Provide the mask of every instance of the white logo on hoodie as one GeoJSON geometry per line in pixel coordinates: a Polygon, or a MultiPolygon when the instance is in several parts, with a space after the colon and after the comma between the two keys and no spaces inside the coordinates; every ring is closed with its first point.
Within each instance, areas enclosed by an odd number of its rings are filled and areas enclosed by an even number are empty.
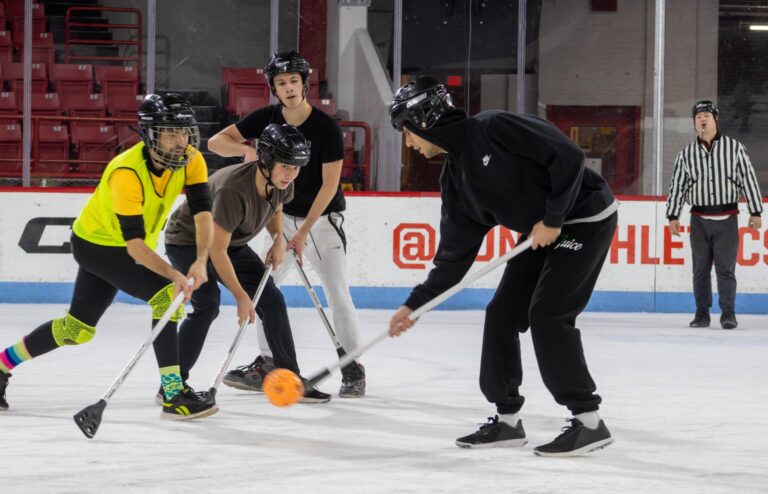
{"type": "Polygon", "coordinates": [[[489,162],[490,162],[491,156],[489,153],[482,158],[482,162],[483,166],[488,166],[489,162]]]}

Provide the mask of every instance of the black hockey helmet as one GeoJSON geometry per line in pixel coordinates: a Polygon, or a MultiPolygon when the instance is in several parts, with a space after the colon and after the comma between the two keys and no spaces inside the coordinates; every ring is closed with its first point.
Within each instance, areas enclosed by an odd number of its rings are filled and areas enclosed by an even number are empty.
{"type": "Polygon", "coordinates": [[[274,53],[269,62],[264,69],[265,76],[267,79],[272,93],[275,94],[274,78],[279,74],[286,73],[300,73],[304,86],[304,97],[308,92],[310,73],[310,67],[308,61],[297,52],[293,50],[279,53],[274,53]]]}
{"type": "Polygon", "coordinates": [[[174,169],[185,166],[197,151],[200,143],[200,135],[195,113],[185,98],[175,93],[168,93],[163,95],[155,94],[147,95],[137,110],[139,132],[146,147],[154,153],[153,160],[162,167],[174,169]],[[162,149],[159,144],[160,134],[171,130],[175,131],[183,130],[188,138],[186,149],[182,152],[175,152],[171,150],[162,149]]]}
{"type": "Polygon", "coordinates": [[[455,108],[450,95],[444,85],[431,77],[421,77],[408,83],[399,89],[389,107],[389,113],[392,125],[396,130],[401,131],[404,123],[409,122],[419,129],[427,129],[433,127],[441,116],[455,108]]]}
{"type": "Polygon", "coordinates": [[[713,116],[716,120],[719,116],[719,109],[716,104],[709,100],[701,100],[694,104],[692,111],[692,117],[695,117],[698,113],[705,112],[711,112],[713,116]]]}
{"type": "Polygon", "coordinates": [[[286,124],[273,124],[267,126],[260,136],[257,148],[258,152],[258,163],[260,167],[271,170],[277,162],[300,167],[306,166],[309,162],[311,143],[300,132],[296,127],[286,124]]]}

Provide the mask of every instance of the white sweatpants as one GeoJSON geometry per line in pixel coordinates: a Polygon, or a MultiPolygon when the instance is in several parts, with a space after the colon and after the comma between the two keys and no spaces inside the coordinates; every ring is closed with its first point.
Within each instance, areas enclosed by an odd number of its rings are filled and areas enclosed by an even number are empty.
{"type": "MultiPolygon", "coordinates": [[[[359,324],[356,311],[348,287],[346,271],[346,256],[343,242],[340,233],[343,216],[335,212],[328,215],[323,215],[316,221],[307,237],[307,245],[303,251],[304,267],[305,271],[309,265],[320,279],[332,313],[332,326],[343,348],[348,352],[359,346],[359,324]]],[[[283,262],[272,275],[275,283],[279,286],[287,275],[289,269],[297,269],[292,256],[288,253],[283,262]]],[[[305,218],[284,214],[284,231],[289,240],[303,223],[305,218]]],[[[260,321],[257,319],[257,333],[262,355],[271,356],[260,321]]],[[[318,330],[325,331],[322,321],[318,321],[318,330]]]]}

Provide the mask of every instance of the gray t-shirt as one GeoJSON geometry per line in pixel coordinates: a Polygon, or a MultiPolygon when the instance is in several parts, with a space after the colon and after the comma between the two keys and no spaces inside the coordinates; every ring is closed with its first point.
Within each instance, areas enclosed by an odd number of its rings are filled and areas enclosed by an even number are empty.
{"type": "MultiPolygon", "coordinates": [[[[211,175],[209,182],[212,200],[212,213],[214,222],[232,234],[230,246],[244,246],[261,231],[272,218],[279,205],[289,202],[293,199],[294,183],[284,190],[272,189],[270,203],[259,196],[256,185],[256,173],[260,173],[256,162],[242,164],[226,167],[211,175]]],[[[176,245],[195,245],[195,232],[194,221],[186,200],[171,216],[165,232],[165,243],[176,245]]]]}

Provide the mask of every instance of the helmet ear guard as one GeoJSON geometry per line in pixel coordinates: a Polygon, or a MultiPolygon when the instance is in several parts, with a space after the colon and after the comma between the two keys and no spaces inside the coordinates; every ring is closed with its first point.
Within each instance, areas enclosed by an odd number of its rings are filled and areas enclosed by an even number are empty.
{"type": "Polygon", "coordinates": [[[185,166],[198,151],[200,140],[200,135],[194,110],[184,98],[174,93],[168,93],[164,95],[148,94],[137,110],[139,133],[145,145],[151,152],[153,162],[162,167],[174,170],[185,166]],[[161,135],[165,133],[180,133],[186,138],[186,145],[183,151],[166,149],[160,143],[161,135]]]}
{"type": "Polygon", "coordinates": [[[398,90],[389,108],[391,124],[397,131],[402,131],[403,126],[407,121],[419,129],[428,129],[433,127],[442,115],[455,109],[450,95],[444,85],[432,78],[422,77],[405,85],[398,90]]]}
{"type": "Polygon", "coordinates": [[[279,125],[274,123],[267,126],[262,133],[257,146],[259,167],[272,171],[276,162],[278,162],[293,166],[302,167],[307,165],[310,157],[311,143],[293,126],[286,124],[279,125]]]}

